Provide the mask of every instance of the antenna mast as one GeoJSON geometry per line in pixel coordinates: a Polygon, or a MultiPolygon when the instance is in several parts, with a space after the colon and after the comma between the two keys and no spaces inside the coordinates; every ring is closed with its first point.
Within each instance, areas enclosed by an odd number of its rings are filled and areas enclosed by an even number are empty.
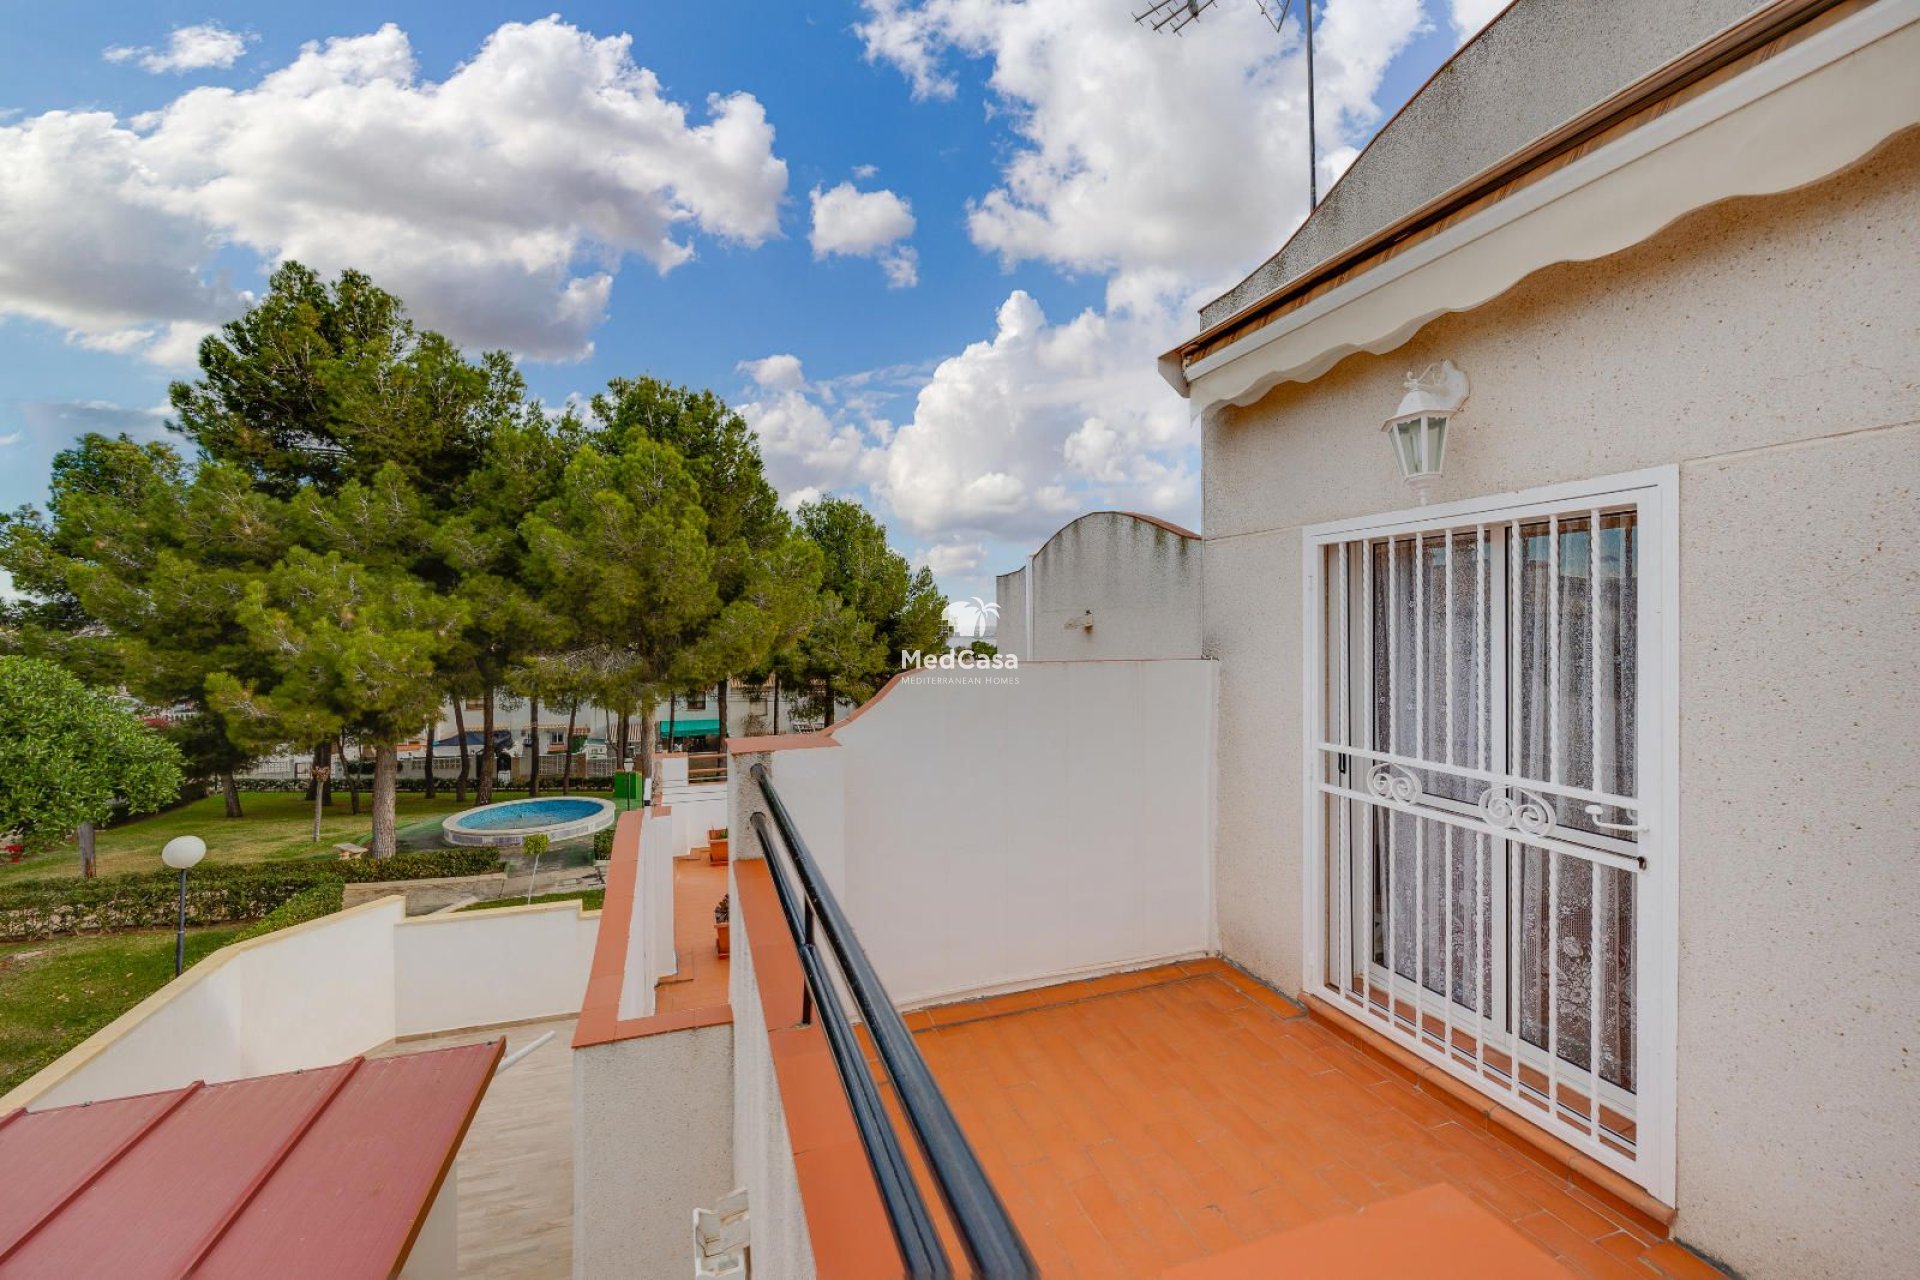
{"type": "MultiPolygon", "coordinates": [[[[1133,15],[1135,23],[1149,27],[1154,31],[1179,35],[1185,26],[1198,19],[1204,11],[1215,6],[1216,0],[1157,0],[1133,15]]],[[[1317,131],[1315,101],[1313,0],[1302,0],[1307,80],[1307,104],[1310,210],[1317,207],[1317,131]]],[[[1291,10],[1293,0],[1255,0],[1262,14],[1277,33],[1281,31],[1291,10]]]]}

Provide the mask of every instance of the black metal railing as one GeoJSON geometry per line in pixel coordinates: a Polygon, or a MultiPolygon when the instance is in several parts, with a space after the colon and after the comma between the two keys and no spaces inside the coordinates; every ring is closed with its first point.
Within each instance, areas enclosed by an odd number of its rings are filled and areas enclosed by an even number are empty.
{"type": "Polygon", "coordinates": [[[762,764],[751,769],[788,856],[797,885],[790,883],[775,852],[765,813],[750,819],[803,966],[803,1023],[819,1016],[908,1276],[933,1280],[953,1275],[952,1266],[880,1095],[879,1087],[829,975],[815,935],[818,930],[865,1025],[974,1275],[992,1280],[1026,1280],[1039,1270],[948,1104],[762,764]]]}

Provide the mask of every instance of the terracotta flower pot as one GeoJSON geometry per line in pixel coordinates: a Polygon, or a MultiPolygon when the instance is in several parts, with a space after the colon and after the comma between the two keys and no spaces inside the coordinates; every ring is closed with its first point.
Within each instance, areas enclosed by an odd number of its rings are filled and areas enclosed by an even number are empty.
{"type": "Polygon", "coordinates": [[[719,955],[723,957],[730,956],[730,922],[721,921],[715,923],[717,950],[719,955]]]}
{"type": "Polygon", "coordinates": [[[710,864],[726,864],[729,860],[729,841],[725,837],[710,841],[708,848],[710,864]]]}

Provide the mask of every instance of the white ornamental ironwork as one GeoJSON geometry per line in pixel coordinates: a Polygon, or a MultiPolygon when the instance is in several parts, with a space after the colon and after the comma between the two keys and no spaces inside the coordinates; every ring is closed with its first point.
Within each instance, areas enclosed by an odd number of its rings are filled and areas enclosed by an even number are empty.
{"type": "Polygon", "coordinates": [[[1557,819],[1555,811],[1548,801],[1534,792],[1513,788],[1513,795],[1503,788],[1493,787],[1484,792],[1477,806],[1482,816],[1489,824],[1503,829],[1516,830],[1535,836],[1546,836],[1554,829],[1557,819]]]}
{"type": "Polygon", "coordinates": [[[1419,804],[1423,797],[1423,790],[1416,776],[1403,767],[1389,763],[1379,763],[1370,770],[1367,780],[1368,789],[1375,796],[1408,806],[1419,804]]]}

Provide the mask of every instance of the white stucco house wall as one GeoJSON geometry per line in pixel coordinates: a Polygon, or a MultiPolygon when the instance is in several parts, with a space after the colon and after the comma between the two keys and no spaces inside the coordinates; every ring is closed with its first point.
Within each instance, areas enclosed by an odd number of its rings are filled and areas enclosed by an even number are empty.
{"type": "Polygon", "coordinates": [[[998,648],[1023,660],[1168,659],[1199,657],[1201,644],[1201,541],[1198,533],[1153,516],[1117,511],[1097,511],[1080,516],[1057,531],[1016,570],[997,576],[998,648]]]}
{"type": "Polygon", "coordinates": [[[1521,1],[1457,56],[1376,139],[1279,254],[1202,312],[1199,332],[1160,362],[1203,423],[1205,496],[1203,654],[1219,662],[1217,897],[1222,951],[1280,987],[1316,998],[1488,1093],[1672,1206],[1676,1238],[1748,1276],[1902,1275],[1920,1254],[1912,1210],[1920,1183],[1920,955],[1910,943],[1920,908],[1920,690],[1913,653],[1920,608],[1920,243],[1920,4],[1564,3],[1521,1]],[[1466,374],[1471,396],[1449,423],[1443,473],[1416,493],[1381,434],[1408,377],[1444,360],[1466,374]]]}

